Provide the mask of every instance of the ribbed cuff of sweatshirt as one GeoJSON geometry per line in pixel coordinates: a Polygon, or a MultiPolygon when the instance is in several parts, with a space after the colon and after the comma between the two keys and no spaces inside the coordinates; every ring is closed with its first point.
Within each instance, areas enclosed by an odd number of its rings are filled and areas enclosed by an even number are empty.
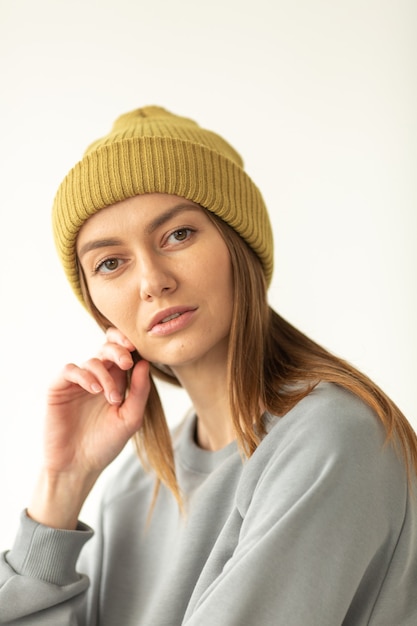
{"type": "Polygon", "coordinates": [[[81,550],[84,545],[93,535],[93,531],[86,525],[80,522],[75,531],[53,529],[38,523],[28,517],[25,510],[21,516],[21,521],[14,545],[11,551],[7,553],[7,561],[17,574],[43,580],[52,584],[63,586],[75,582],[79,577],[75,568],[81,550]]]}

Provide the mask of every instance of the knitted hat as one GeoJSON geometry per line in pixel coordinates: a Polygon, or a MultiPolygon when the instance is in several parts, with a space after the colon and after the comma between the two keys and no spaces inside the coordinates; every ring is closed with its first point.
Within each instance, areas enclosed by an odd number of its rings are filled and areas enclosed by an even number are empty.
{"type": "Polygon", "coordinates": [[[175,115],[158,106],[149,106],[128,113],[118,118],[109,134],[90,145],[83,157],[68,174],[59,187],[53,206],[53,227],[56,246],[67,277],[78,298],[83,302],[76,259],[76,238],[83,223],[102,208],[136,195],[157,192],[180,196],[192,201],[214,213],[235,229],[260,258],[268,285],[271,279],[273,264],[273,243],[271,226],[265,205],[259,190],[244,171],[241,157],[225,140],[189,119],[175,115]]]}

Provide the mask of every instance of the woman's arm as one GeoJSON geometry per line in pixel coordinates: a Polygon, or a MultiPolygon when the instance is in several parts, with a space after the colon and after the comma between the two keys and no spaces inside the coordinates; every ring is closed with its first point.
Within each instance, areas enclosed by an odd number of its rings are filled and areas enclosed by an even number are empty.
{"type": "Polygon", "coordinates": [[[91,359],[84,366],[67,365],[49,389],[45,424],[45,449],[43,465],[29,509],[22,517],[21,526],[13,549],[0,558],[0,623],[6,624],[19,617],[17,624],[43,624],[47,618],[44,612],[48,607],[60,618],[52,622],[60,626],[74,624],[76,599],[88,587],[88,579],[76,573],[75,564],[82,546],[92,535],[92,531],[78,522],[79,513],[88,494],[102,471],[113,461],[133,434],[140,428],[149,390],[148,364],[142,360],[132,368],[129,391],[126,395],[126,372],[134,365],[130,353],[133,347],[121,338],[112,330],[99,358],[91,359]]]}
{"type": "Polygon", "coordinates": [[[137,362],[132,371],[130,388],[126,398],[126,371],[134,365],[128,348],[109,342],[104,347],[99,358],[90,359],[81,367],[71,364],[67,365],[49,390],[45,424],[44,449],[44,462],[28,512],[29,517],[47,526],[65,529],[75,529],[82,504],[102,471],[115,459],[131,436],[140,428],[149,390],[148,364],[144,361],[137,362]]]}

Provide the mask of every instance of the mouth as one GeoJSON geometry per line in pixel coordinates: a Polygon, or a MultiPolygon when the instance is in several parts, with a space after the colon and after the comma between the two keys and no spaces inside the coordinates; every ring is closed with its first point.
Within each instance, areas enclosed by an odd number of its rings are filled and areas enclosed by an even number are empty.
{"type": "Polygon", "coordinates": [[[174,324],[177,319],[184,316],[184,315],[189,316],[195,311],[197,307],[183,306],[179,306],[177,307],[171,307],[162,311],[158,313],[152,318],[148,327],[148,332],[155,331],[156,328],[160,328],[171,323],[174,324]]]}

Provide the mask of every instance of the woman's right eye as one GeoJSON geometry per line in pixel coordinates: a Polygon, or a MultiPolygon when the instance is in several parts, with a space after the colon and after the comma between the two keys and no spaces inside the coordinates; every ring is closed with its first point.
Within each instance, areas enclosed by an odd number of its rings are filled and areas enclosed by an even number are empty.
{"type": "Polygon", "coordinates": [[[97,273],[106,274],[111,273],[118,269],[121,263],[120,259],[112,257],[113,258],[108,258],[100,262],[95,266],[94,273],[99,274],[97,273]]]}

